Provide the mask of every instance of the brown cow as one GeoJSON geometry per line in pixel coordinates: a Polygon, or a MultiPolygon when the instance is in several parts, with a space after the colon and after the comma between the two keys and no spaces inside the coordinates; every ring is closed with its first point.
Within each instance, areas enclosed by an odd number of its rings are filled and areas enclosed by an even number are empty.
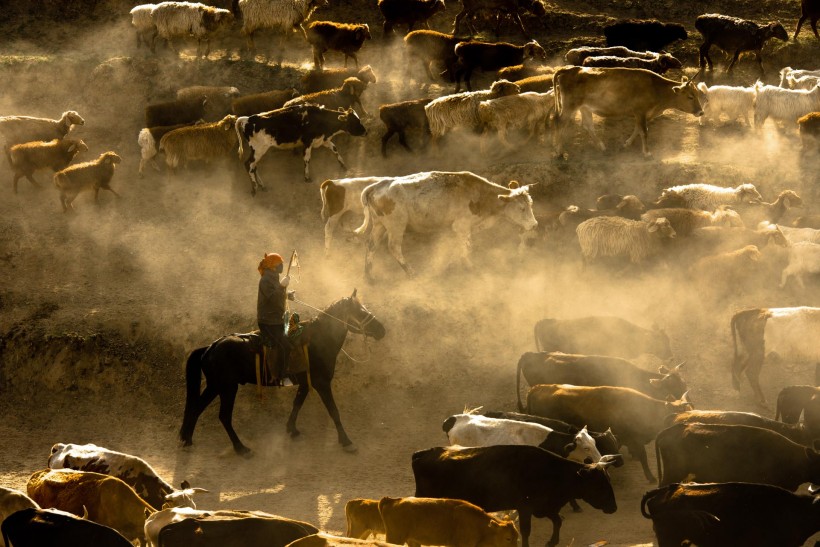
{"type": "Polygon", "coordinates": [[[378,506],[379,500],[357,498],[349,500],[345,506],[345,512],[347,524],[346,536],[351,538],[366,539],[372,534],[385,534],[384,524],[378,506]]]}
{"type": "Polygon", "coordinates": [[[610,428],[623,445],[628,447],[630,454],[639,459],[647,480],[652,482],[656,480],[649,468],[644,447],[664,428],[664,418],[669,414],[693,410],[693,405],[688,401],[686,392],[677,402],[671,397],[666,401],[655,399],[630,388],[605,386],[593,387],[584,387],[568,385],[542,384],[530,388],[527,397],[527,413],[563,420],[575,425],[587,425],[590,429],[600,431],[610,428]]]}
{"type": "Polygon", "coordinates": [[[474,504],[457,499],[413,497],[403,498],[394,498],[384,497],[379,502],[379,511],[385,526],[387,543],[415,545],[438,545],[452,547],[516,547],[519,535],[512,521],[496,519],[474,504]]]}
{"type": "Polygon", "coordinates": [[[698,423],[726,425],[743,425],[767,429],[783,436],[796,443],[811,447],[813,441],[812,437],[806,428],[801,424],[788,424],[776,421],[750,412],[695,410],[667,416],[666,425],[698,423]]]}
{"type": "Polygon", "coordinates": [[[650,156],[647,143],[648,121],[660,115],[666,110],[672,108],[699,116],[703,114],[696,87],[689,81],[678,82],[644,69],[620,68],[597,68],[567,67],[555,72],[556,122],[555,142],[557,153],[563,153],[561,133],[561,126],[574,119],[576,111],[581,110],[583,127],[588,131],[600,149],[605,151],[605,145],[595,133],[592,118],[593,113],[603,117],[634,116],[636,124],[632,134],[627,140],[624,146],[630,146],[636,137],[641,136],[643,155],[650,156]]]}

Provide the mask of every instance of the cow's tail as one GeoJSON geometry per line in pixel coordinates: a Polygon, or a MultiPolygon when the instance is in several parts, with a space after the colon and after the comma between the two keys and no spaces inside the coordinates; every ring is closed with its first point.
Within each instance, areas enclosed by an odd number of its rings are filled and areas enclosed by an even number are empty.
{"type": "Polygon", "coordinates": [[[521,386],[522,364],[524,357],[528,354],[524,354],[519,361],[517,365],[516,380],[516,386],[517,404],[518,412],[523,413],[525,408],[521,399],[521,386]]]}
{"type": "Polygon", "coordinates": [[[369,186],[362,191],[361,198],[364,214],[364,219],[362,225],[355,230],[354,231],[355,234],[360,236],[369,234],[369,233],[372,228],[372,215],[369,204],[370,196],[375,189],[376,185],[374,184],[369,186]]]}
{"type": "Polygon", "coordinates": [[[240,161],[243,161],[245,153],[245,148],[247,144],[247,141],[245,137],[245,127],[247,123],[249,118],[246,116],[238,117],[235,123],[235,128],[237,135],[239,144],[238,149],[238,153],[240,161]]]}
{"type": "Polygon", "coordinates": [[[449,433],[449,432],[453,427],[455,424],[457,419],[456,416],[450,416],[444,421],[442,425],[442,429],[445,433],[449,433]]]}
{"type": "Polygon", "coordinates": [[[186,400],[183,421],[179,434],[181,440],[186,443],[190,443],[197,417],[195,408],[198,404],[202,371],[202,358],[210,346],[198,348],[191,352],[186,363],[186,400]]]}
{"type": "Polygon", "coordinates": [[[738,312],[733,315],[730,323],[730,327],[732,336],[733,350],[732,375],[732,385],[734,389],[738,391],[740,390],[739,367],[739,361],[737,339],[737,325],[739,318],[743,312],[738,312]]]}
{"type": "MultiPolygon", "coordinates": [[[[659,485],[663,484],[663,472],[662,459],[660,451],[660,443],[656,436],[655,443],[655,450],[658,480],[659,485]]],[[[642,502],[642,514],[647,518],[652,518],[643,513],[643,500],[642,502]]]]}
{"type": "Polygon", "coordinates": [[[658,494],[661,488],[657,489],[654,489],[646,492],[642,498],[641,503],[641,513],[644,517],[648,519],[653,519],[646,509],[646,505],[649,500],[653,497],[658,494]]]}
{"type": "Polygon", "coordinates": [[[327,200],[327,195],[328,187],[332,184],[332,180],[325,180],[320,187],[320,193],[322,202],[321,217],[323,221],[327,221],[330,215],[329,210],[329,206],[327,200]]]}

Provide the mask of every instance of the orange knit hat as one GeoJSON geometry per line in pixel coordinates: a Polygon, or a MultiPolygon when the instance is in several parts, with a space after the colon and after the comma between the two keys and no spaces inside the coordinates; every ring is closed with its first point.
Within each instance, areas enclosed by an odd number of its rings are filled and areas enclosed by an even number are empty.
{"type": "Polygon", "coordinates": [[[264,258],[260,262],[258,266],[259,275],[263,275],[266,269],[275,269],[279,265],[284,263],[284,260],[282,256],[276,253],[266,253],[264,258]]]}

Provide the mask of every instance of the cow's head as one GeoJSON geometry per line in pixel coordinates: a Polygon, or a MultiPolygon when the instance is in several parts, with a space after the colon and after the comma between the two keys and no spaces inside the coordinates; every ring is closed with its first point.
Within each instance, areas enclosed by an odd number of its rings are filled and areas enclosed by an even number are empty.
{"type": "Polygon", "coordinates": [[[667,411],[672,414],[676,414],[689,411],[694,410],[694,405],[688,400],[688,391],[683,394],[679,400],[676,400],[674,396],[670,395],[666,398],[665,405],[667,411]]]}
{"type": "Polygon", "coordinates": [[[582,463],[589,464],[598,462],[601,458],[601,454],[597,448],[594,440],[587,431],[587,427],[586,426],[576,434],[572,442],[565,446],[565,450],[568,454],[565,458],[582,463]]]}
{"type": "Polygon", "coordinates": [[[54,469],[63,467],[63,462],[66,455],[71,450],[71,445],[63,443],[58,443],[53,445],[48,461],[48,467],[54,469]]]}
{"type": "Polygon", "coordinates": [[[534,216],[532,208],[533,201],[528,192],[530,186],[518,186],[518,182],[512,181],[516,184],[510,183],[509,194],[500,194],[496,197],[502,202],[502,215],[525,230],[531,230],[536,228],[538,223],[534,216]]]}
{"type": "Polygon", "coordinates": [[[524,57],[528,59],[536,59],[546,61],[547,57],[546,53],[544,49],[537,41],[533,40],[524,45],[524,57]]]}
{"type": "Polygon", "coordinates": [[[343,129],[351,135],[354,136],[363,136],[367,134],[366,128],[365,128],[355,111],[351,108],[345,111],[338,116],[338,120],[343,123],[343,129]]]}
{"type": "Polygon", "coordinates": [[[739,202],[744,203],[758,203],[762,201],[762,197],[754,185],[750,183],[746,183],[738,186],[735,189],[739,202]]]}
{"type": "Polygon", "coordinates": [[[488,528],[484,530],[475,546],[478,547],[516,547],[518,544],[519,535],[512,520],[507,517],[501,520],[493,519],[489,522],[488,528]]]}
{"type": "Polygon", "coordinates": [[[682,378],[681,373],[684,361],[670,370],[665,366],[659,367],[658,372],[663,375],[661,378],[650,379],[649,383],[661,397],[669,395],[676,397],[681,397],[687,390],[687,386],[682,378]]]}
{"type": "Polygon", "coordinates": [[[181,484],[181,489],[165,495],[164,499],[166,500],[162,508],[163,509],[174,507],[187,507],[192,509],[196,509],[196,505],[193,499],[193,496],[198,493],[208,493],[210,490],[198,487],[191,488],[187,481],[183,481],[181,484]]]}
{"type": "Polygon", "coordinates": [[[684,77],[680,85],[672,88],[675,98],[674,107],[684,112],[687,112],[699,117],[703,115],[702,107],[699,98],[700,93],[693,82],[684,77]]]}
{"type": "Polygon", "coordinates": [[[597,463],[589,465],[585,465],[576,472],[581,480],[576,483],[578,489],[576,495],[594,507],[608,514],[614,513],[617,509],[616,501],[607,470],[611,466],[615,465],[615,460],[607,455],[597,463]]]}

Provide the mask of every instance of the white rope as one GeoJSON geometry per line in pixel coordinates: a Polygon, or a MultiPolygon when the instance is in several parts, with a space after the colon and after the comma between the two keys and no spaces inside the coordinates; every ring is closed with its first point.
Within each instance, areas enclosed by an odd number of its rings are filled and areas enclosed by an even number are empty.
{"type": "Polygon", "coordinates": [[[361,331],[359,334],[363,334],[365,347],[367,351],[367,357],[364,359],[358,359],[354,358],[343,348],[341,348],[341,352],[350,360],[357,363],[365,363],[370,361],[371,357],[370,345],[368,343],[366,334],[362,326],[364,326],[375,318],[371,313],[368,321],[367,321],[361,326],[351,325],[350,321],[345,321],[328,313],[323,310],[309,304],[294,297],[293,301],[303,305],[342,323],[347,327],[353,326],[361,331]]]}

